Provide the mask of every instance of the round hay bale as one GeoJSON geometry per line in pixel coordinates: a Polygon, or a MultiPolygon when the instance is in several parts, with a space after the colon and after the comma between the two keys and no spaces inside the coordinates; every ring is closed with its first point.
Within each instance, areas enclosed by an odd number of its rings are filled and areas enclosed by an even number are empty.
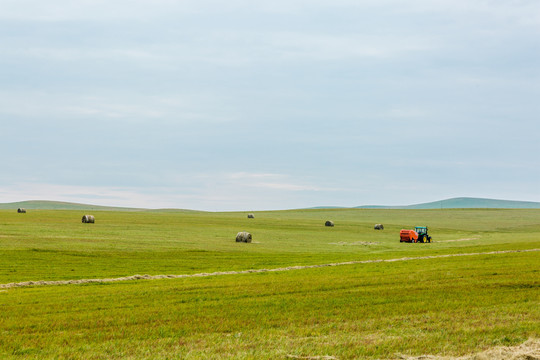
{"type": "Polygon", "coordinates": [[[239,232],[236,237],[236,242],[252,243],[252,236],[250,233],[243,231],[244,232],[239,232]]]}
{"type": "Polygon", "coordinates": [[[17,212],[20,213],[26,213],[26,209],[24,208],[18,208],[17,212]]]}
{"type": "Polygon", "coordinates": [[[247,218],[253,219],[254,218],[254,214],[249,214],[248,213],[247,218]]]}
{"type": "Polygon", "coordinates": [[[334,222],[329,220],[325,222],[325,226],[329,227],[333,227],[334,226],[334,222]]]}
{"type": "Polygon", "coordinates": [[[375,230],[384,230],[384,226],[381,224],[376,224],[374,227],[375,230]]]}
{"type": "Polygon", "coordinates": [[[95,223],[95,219],[93,215],[84,215],[82,218],[82,223],[95,223]]]}

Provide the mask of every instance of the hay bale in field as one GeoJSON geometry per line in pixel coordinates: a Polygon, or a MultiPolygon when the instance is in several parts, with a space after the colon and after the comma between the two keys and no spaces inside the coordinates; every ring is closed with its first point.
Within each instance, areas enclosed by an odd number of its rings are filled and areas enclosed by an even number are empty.
{"type": "Polygon", "coordinates": [[[384,226],[381,224],[376,224],[374,227],[375,230],[384,230],[384,226]]]}
{"type": "Polygon", "coordinates": [[[329,227],[333,227],[334,226],[334,222],[329,220],[325,222],[325,226],[329,227]]]}
{"type": "Polygon", "coordinates": [[[249,214],[248,213],[247,218],[253,219],[254,218],[254,214],[249,214]]]}
{"type": "Polygon", "coordinates": [[[20,213],[26,213],[26,209],[24,208],[18,208],[17,212],[20,213]]]}
{"type": "Polygon", "coordinates": [[[252,243],[252,236],[250,233],[243,231],[244,232],[239,232],[236,237],[236,242],[252,243]]]}
{"type": "Polygon", "coordinates": [[[82,223],[95,223],[95,219],[93,215],[84,215],[82,218],[82,223]]]}

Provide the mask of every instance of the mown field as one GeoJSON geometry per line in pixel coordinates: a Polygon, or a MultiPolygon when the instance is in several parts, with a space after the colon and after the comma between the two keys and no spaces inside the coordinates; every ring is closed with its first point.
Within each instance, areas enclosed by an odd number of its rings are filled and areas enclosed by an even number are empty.
{"type": "MultiPolygon", "coordinates": [[[[319,358],[327,356],[339,359],[389,359],[426,354],[459,356],[500,345],[512,345],[540,337],[540,251],[359,264],[277,272],[159,280],[145,280],[96,284],[0,288],[0,358],[49,359],[205,359],[214,358],[255,359],[319,358]]],[[[21,215],[12,210],[0,210],[0,284],[29,281],[125,277],[136,274],[184,274],[322,264],[351,261],[514,250],[540,249],[540,210],[384,210],[340,209],[255,212],[255,219],[247,219],[247,212],[212,213],[183,211],[144,212],[95,211],[96,224],[81,224],[82,211],[33,210],[21,215]],[[399,244],[399,229],[427,224],[434,241],[430,244],[399,244]],[[237,231],[251,231],[254,243],[244,244],[234,242],[237,231]],[[373,231],[374,223],[384,223],[385,231],[373,231]],[[325,220],[334,220],[336,227],[324,227],[325,220]]]]}

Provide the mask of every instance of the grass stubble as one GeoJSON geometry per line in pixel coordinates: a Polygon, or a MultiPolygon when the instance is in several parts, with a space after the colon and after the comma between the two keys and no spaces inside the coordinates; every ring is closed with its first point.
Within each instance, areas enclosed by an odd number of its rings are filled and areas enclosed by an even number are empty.
{"type": "MultiPolygon", "coordinates": [[[[430,354],[442,357],[459,356],[536,340],[540,326],[540,265],[538,252],[519,252],[390,262],[365,263],[282,272],[270,272],[233,275],[2,289],[0,293],[0,357],[34,359],[195,359],[220,358],[251,359],[301,358],[370,359],[404,358],[430,354]]],[[[56,280],[127,276],[138,273],[159,274],[187,274],[375,259],[532,249],[540,248],[540,211],[530,210],[468,210],[426,211],[343,210],[258,212],[255,219],[244,219],[244,213],[141,213],[97,212],[95,225],[79,224],[77,211],[36,211],[27,218],[0,211],[0,283],[35,280],[56,280]],[[396,234],[401,227],[429,224],[435,242],[431,244],[400,244],[396,234]],[[244,229],[253,233],[256,244],[235,244],[234,235],[244,229]],[[384,232],[373,232],[373,223],[385,223],[384,232]],[[336,228],[324,228],[325,219],[334,219],[336,228]],[[335,244],[365,242],[362,246],[341,246],[335,244]]]]}

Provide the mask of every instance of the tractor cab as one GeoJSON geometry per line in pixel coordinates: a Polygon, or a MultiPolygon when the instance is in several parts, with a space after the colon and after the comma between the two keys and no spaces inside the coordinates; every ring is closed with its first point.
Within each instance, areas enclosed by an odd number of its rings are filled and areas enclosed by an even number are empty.
{"type": "Polygon", "coordinates": [[[415,231],[418,235],[418,240],[416,241],[423,243],[427,242],[431,242],[431,236],[428,235],[428,228],[425,226],[416,226],[415,229],[415,231]]]}

